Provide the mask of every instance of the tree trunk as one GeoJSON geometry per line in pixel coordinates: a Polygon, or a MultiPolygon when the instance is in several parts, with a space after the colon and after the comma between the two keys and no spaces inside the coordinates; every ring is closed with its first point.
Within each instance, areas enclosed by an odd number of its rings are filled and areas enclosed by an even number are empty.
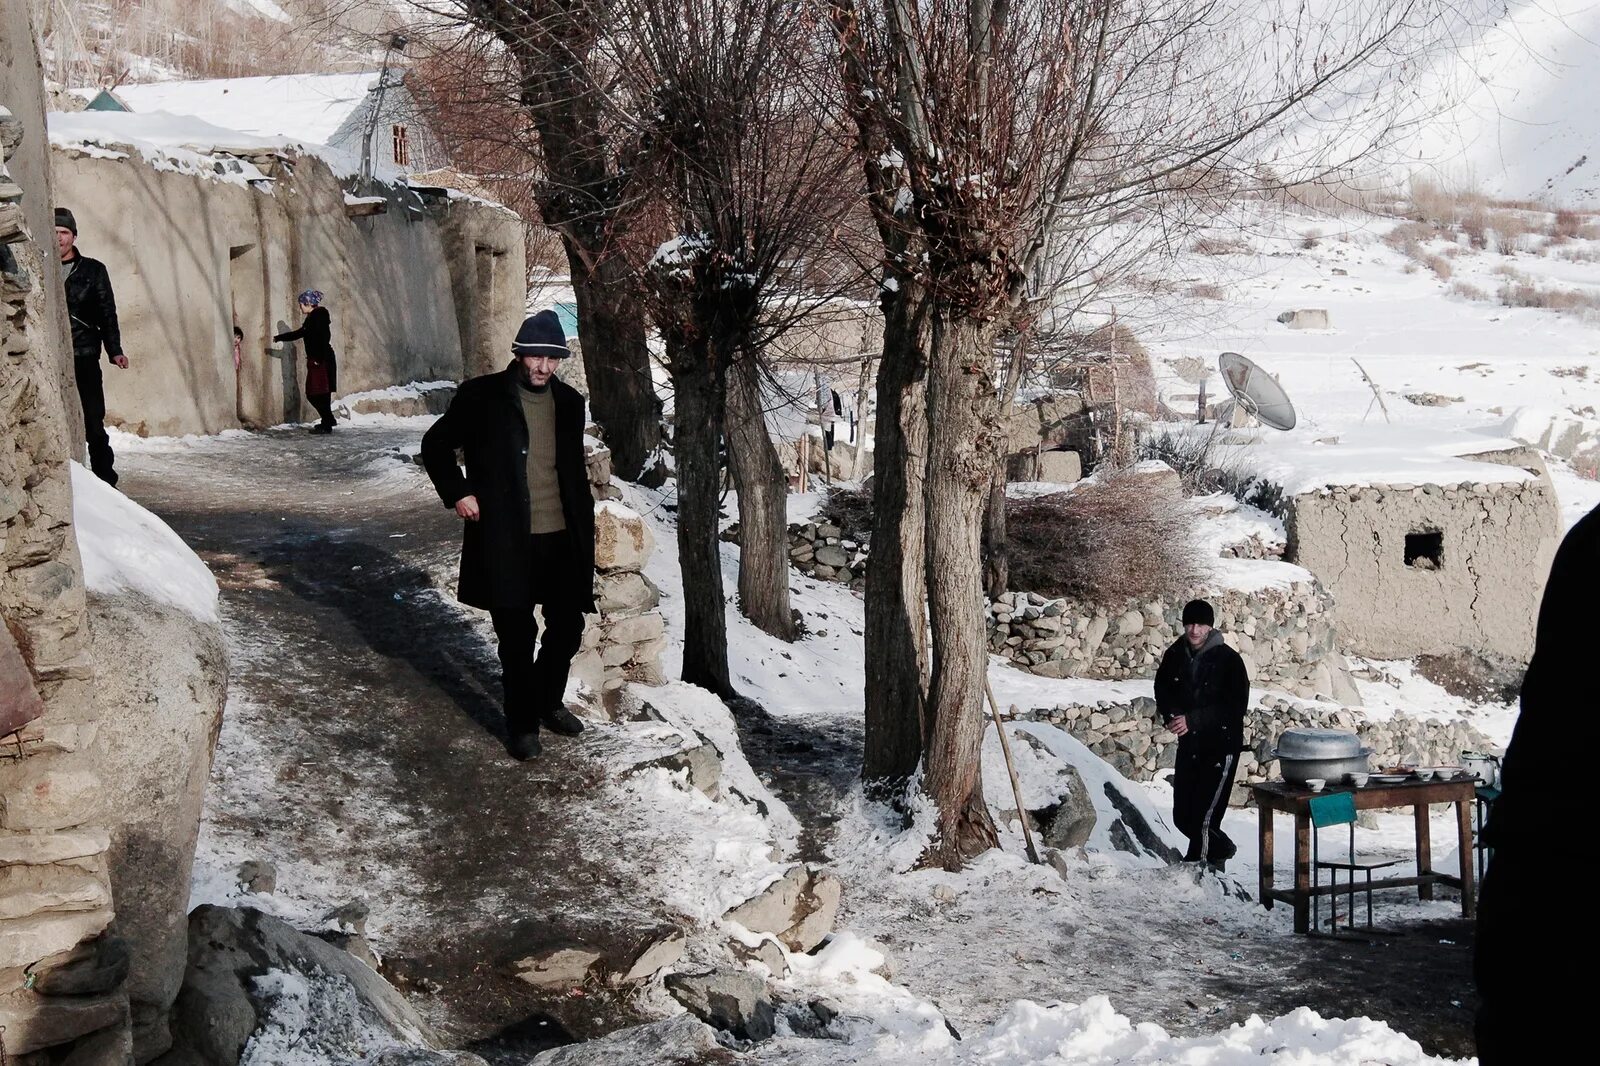
{"type": "Polygon", "coordinates": [[[725,372],[702,339],[690,347],[669,337],[669,360],[674,387],[675,425],[674,450],[678,489],[677,537],[684,593],[685,627],[682,679],[725,697],[734,694],[729,677],[725,611],[718,538],[719,483],[717,453],[723,426],[725,372]]]}
{"type": "Polygon", "coordinates": [[[646,320],[638,308],[637,294],[626,263],[614,257],[603,258],[592,271],[564,236],[578,313],[579,328],[593,420],[602,427],[615,474],[627,480],[638,480],[661,444],[661,403],[654,390],[646,338],[646,320]]]}
{"type": "MultiPolygon", "coordinates": [[[[1006,516],[1007,454],[1010,444],[1008,434],[998,449],[989,489],[984,522],[985,583],[989,600],[996,601],[1007,592],[1009,584],[1009,555],[1006,516]]],[[[998,411],[1002,427],[1009,426],[1020,384],[1027,367],[1029,332],[1021,332],[1013,346],[1005,380],[999,400],[998,411]]]]}
{"type": "Polygon", "coordinates": [[[855,399],[856,435],[850,480],[860,482],[866,470],[865,426],[872,383],[871,371],[873,359],[870,353],[870,342],[868,332],[864,325],[862,341],[862,360],[855,399]]]}
{"type": "Polygon", "coordinates": [[[729,461],[737,488],[740,531],[738,594],[740,611],[765,633],[789,642],[796,638],[790,599],[785,473],[766,427],[761,399],[759,361],[752,352],[739,354],[727,376],[727,436],[729,461]]]}
{"type": "Polygon", "coordinates": [[[1001,438],[991,373],[993,328],[971,318],[937,313],[933,344],[930,350],[927,398],[928,443],[927,528],[928,601],[932,636],[932,669],[928,700],[932,721],[925,761],[924,788],[939,810],[937,832],[923,861],[953,870],[999,841],[981,795],[980,753],[984,727],[983,704],[987,665],[987,634],[984,616],[981,551],[982,518],[1001,438]]]}
{"type": "Polygon", "coordinates": [[[927,445],[926,380],[929,338],[927,300],[922,288],[901,277],[898,290],[886,299],[883,350],[877,375],[871,550],[866,579],[864,641],[867,667],[864,706],[864,783],[870,796],[899,801],[922,759],[925,732],[927,651],[924,469],[927,445]]]}

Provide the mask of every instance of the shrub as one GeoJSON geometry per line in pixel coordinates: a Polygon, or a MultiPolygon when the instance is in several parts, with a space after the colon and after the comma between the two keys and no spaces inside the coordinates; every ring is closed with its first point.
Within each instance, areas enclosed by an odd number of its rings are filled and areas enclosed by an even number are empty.
{"type": "Polygon", "coordinates": [[[1248,253],[1250,249],[1246,242],[1239,238],[1221,237],[1207,235],[1197,238],[1191,247],[1194,252],[1202,255],[1215,256],[1248,253]]]}
{"type": "Polygon", "coordinates": [[[1142,479],[1125,472],[1113,472],[1072,492],[1008,501],[1007,516],[1011,586],[1053,597],[1065,597],[1098,604],[1113,604],[1187,589],[1205,577],[1195,542],[1193,509],[1181,498],[1164,498],[1151,492],[1142,479]]]}
{"type": "Polygon", "coordinates": [[[1213,283],[1200,283],[1189,286],[1188,295],[1197,299],[1220,300],[1225,299],[1225,291],[1220,285],[1213,283]]]}
{"type": "Polygon", "coordinates": [[[1442,281],[1449,281],[1453,273],[1452,267],[1448,259],[1438,255],[1426,257],[1424,264],[1442,281]]]}
{"type": "Polygon", "coordinates": [[[1321,229],[1312,229],[1305,232],[1301,241],[1301,248],[1307,250],[1317,247],[1323,235],[1321,229]]]}
{"type": "Polygon", "coordinates": [[[1480,301],[1485,301],[1489,299],[1488,293],[1480,287],[1469,283],[1457,281],[1450,286],[1450,293],[1469,300],[1480,301]]]}
{"type": "Polygon", "coordinates": [[[1245,503],[1282,518],[1287,518],[1287,501],[1280,485],[1262,479],[1241,468],[1238,450],[1222,442],[1214,424],[1210,431],[1198,428],[1188,433],[1168,433],[1147,438],[1141,444],[1140,459],[1159,459],[1177,471],[1186,492],[1196,495],[1222,491],[1245,503]]]}
{"type": "Polygon", "coordinates": [[[850,539],[863,540],[870,534],[872,523],[872,494],[866,489],[832,488],[819,508],[818,516],[840,527],[850,539]]]}
{"type": "Polygon", "coordinates": [[[1551,235],[1563,239],[1572,239],[1580,236],[1583,230],[1583,216],[1577,212],[1569,209],[1559,209],[1555,213],[1551,235]]]}

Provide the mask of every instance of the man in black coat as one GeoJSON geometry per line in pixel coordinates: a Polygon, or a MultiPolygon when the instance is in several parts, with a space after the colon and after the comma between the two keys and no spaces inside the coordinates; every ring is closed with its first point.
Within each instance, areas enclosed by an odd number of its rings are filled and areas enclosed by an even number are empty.
{"type": "Polygon", "coordinates": [[[1600,597],[1600,508],[1594,509],[1568,532],[1554,559],[1539,612],[1534,651],[1520,691],[1520,710],[1501,769],[1501,794],[1494,804],[1480,842],[1493,850],[1479,895],[1475,972],[1481,1003],[1477,1017],[1477,1054],[1482,1066],[1570,1061],[1573,1038],[1587,1032],[1586,1013],[1594,1000],[1586,983],[1558,963],[1590,959],[1598,939],[1581,898],[1581,882],[1568,873],[1589,835],[1593,774],[1586,751],[1588,713],[1593,707],[1594,616],[1600,597]],[[1562,896],[1576,892],[1570,905],[1562,896]]]}
{"type": "Polygon", "coordinates": [[[1184,634],[1164,654],[1154,684],[1158,710],[1168,729],[1180,739],[1174,781],[1174,819],[1180,831],[1190,840],[1185,860],[1208,863],[1221,870],[1238,848],[1221,828],[1243,744],[1243,723],[1249,695],[1249,680],[1241,656],[1225,644],[1215,625],[1214,609],[1204,600],[1194,600],[1186,604],[1182,616],[1184,634]]]}
{"type": "Polygon", "coordinates": [[[111,364],[126,370],[130,363],[123,350],[113,291],[105,264],[80,254],[75,247],[79,229],[71,210],[56,208],[55,227],[71,327],[76,382],[82,408],[91,468],[96,475],[113,486],[117,483],[113,452],[104,426],[105,404],[99,357],[103,348],[111,364]]]}
{"type": "Polygon", "coordinates": [[[593,612],[594,512],[584,459],[585,402],[579,393],[553,376],[561,359],[570,355],[557,313],[548,309],[524,321],[511,348],[515,358],[505,371],[464,381],[449,407],[422,438],[422,460],[441,500],[466,521],[458,588],[459,600],[490,612],[498,641],[510,753],[524,761],[540,753],[539,726],[568,736],[582,732],[582,722],[562,705],[570,664],[581,643],[585,612],[593,612]],[[534,657],[538,628],[532,612],[541,606],[545,629],[534,657]],[[457,448],[464,452],[466,475],[457,465],[457,448]]]}

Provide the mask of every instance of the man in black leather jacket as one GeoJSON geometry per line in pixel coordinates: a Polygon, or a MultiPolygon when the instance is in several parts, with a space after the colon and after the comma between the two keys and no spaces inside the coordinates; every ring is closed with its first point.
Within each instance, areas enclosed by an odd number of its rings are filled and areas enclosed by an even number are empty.
{"type": "Polygon", "coordinates": [[[130,363],[122,348],[114,296],[107,269],[102,262],[79,254],[75,246],[78,233],[75,219],[70,209],[56,208],[55,227],[71,325],[76,381],[82,407],[90,462],[94,474],[113,486],[117,483],[113,453],[104,427],[105,404],[99,356],[103,348],[111,364],[126,370],[130,363]]]}
{"type": "Polygon", "coordinates": [[[1243,724],[1249,696],[1249,678],[1241,656],[1223,642],[1221,634],[1214,629],[1214,609],[1204,600],[1193,600],[1185,606],[1182,617],[1184,632],[1163,656],[1154,685],[1159,714],[1179,740],[1174,786],[1174,820],[1190,842],[1185,861],[1200,861],[1222,869],[1238,848],[1221,828],[1243,744],[1243,724]]]}

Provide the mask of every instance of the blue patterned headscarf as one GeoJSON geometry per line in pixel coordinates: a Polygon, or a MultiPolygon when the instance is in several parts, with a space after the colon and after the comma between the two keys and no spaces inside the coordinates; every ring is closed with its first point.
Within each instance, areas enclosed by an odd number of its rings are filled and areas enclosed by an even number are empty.
{"type": "Polygon", "coordinates": [[[308,289],[299,294],[296,301],[300,304],[314,306],[320,306],[323,300],[324,295],[321,291],[313,289],[308,289]]]}

